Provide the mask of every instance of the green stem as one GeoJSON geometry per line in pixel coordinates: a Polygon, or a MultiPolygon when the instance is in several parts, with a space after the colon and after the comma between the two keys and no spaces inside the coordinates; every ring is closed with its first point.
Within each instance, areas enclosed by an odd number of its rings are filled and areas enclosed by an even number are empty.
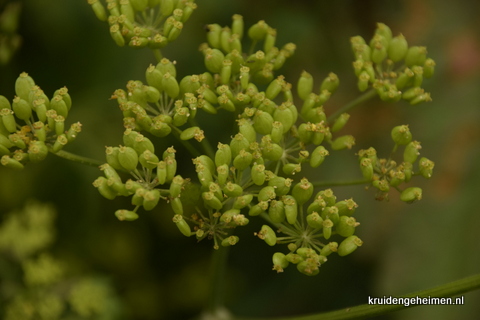
{"type": "Polygon", "coordinates": [[[161,49],[154,49],[153,52],[158,63],[159,62],[162,60],[163,56],[160,50],[161,49]]]}
{"type": "MultiPolygon", "coordinates": [[[[389,305],[381,304],[369,305],[371,304],[365,304],[357,306],[324,313],[305,316],[283,317],[265,319],[267,318],[234,318],[237,320],[336,320],[359,319],[365,319],[395,311],[396,311],[408,308],[402,304],[389,305]]],[[[415,292],[401,296],[404,298],[413,298],[420,297],[431,298],[451,297],[474,290],[480,289],[480,273],[469,277],[432,288],[415,292]]],[[[414,307],[422,304],[411,304],[407,307],[414,307]]]]}
{"type": "Polygon", "coordinates": [[[371,180],[361,179],[362,180],[342,181],[330,181],[312,182],[312,183],[314,187],[321,187],[340,186],[348,186],[353,185],[368,184],[372,181],[371,180]]]}
{"type": "Polygon", "coordinates": [[[225,272],[226,274],[229,247],[222,247],[217,250],[214,250],[212,254],[211,277],[212,280],[210,282],[212,286],[210,293],[209,310],[211,314],[215,314],[217,310],[223,307],[223,303],[225,279],[225,272]]]}
{"type": "Polygon", "coordinates": [[[103,163],[94,159],[89,158],[81,156],[79,156],[69,152],[61,150],[55,153],[50,149],[49,150],[50,152],[55,155],[65,159],[77,162],[83,164],[91,166],[98,167],[103,164],[103,163]]]}
{"type": "Polygon", "coordinates": [[[370,90],[366,92],[341,108],[329,117],[328,116],[327,122],[330,123],[334,121],[337,117],[353,108],[358,105],[372,98],[377,95],[377,93],[375,89],[370,89],[370,90]]]}

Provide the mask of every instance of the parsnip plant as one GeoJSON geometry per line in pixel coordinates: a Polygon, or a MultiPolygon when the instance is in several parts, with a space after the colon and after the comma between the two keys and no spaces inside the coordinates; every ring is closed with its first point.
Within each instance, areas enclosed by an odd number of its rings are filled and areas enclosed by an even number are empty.
{"type": "Polygon", "coordinates": [[[66,159],[96,166],[100,169],[100,175],[93,183],[101,195],[113,201],[118,197],[131,198],[131,207],[118,209],[114,215],[121,221],[133,221],[141,217],[144,211],[155,211],[160,200],[169,203],[172,211],[156,214],[171,214],[173,223],[184,236],[192,238],[192,242],[210,240],[215,251],[242,244],[235,228],[249,228],[249,220],[262,219],[264,226],[250,232],[270,246],[278,247],[272,258],[274,271],[281,272],[292,264],[300,272],[309,276],[318,275],[331,254],[349,255],[364,243],[355,233],[360,224],[354,216],[358,206],[354,199],[338,199],[331,189],[322,189],[326,182],[316,180],[314,168],[327,171],[329,154],[346,148],[358,156],[358,167],[363,179],[348,183],[370,185],[379,201],[398,196],[406,204],[422,199],[422,190],[408,183],[419,176],[429,179],[435,162],[420,156],[421,143],[413,138],[407,124],[399,124],[391,130],[392,150],[355,149],[355,137],[341,133],[350,118],[349,110],[372,98],[394,103],[404,99],[412,105],[431,101],[430,94],[422,89],[423,80],[433,75],[435,64],[423,46],[409,45],[402,34],[394,35],[387,25],[379,22],[371,39],[355,36],[350,39],[353,53],[353,73],[357,80],[360,96],[343,107],[331,110],[329,100],[341,83],[334,72],[315,80],[306,70],[296,79],[285,79],[280,70],[297,49],[294,43],[277,43],[275,29],[264,21],[245,27],[242,15],[234,15],[230,26],[206,25],[206,42],[199,44],[199,53],[204,57],[205,72],[181,77],[177,74],[175,57],[164,57],[161,50],[180,36],[184,25],[198,6],[191,0],[87,0],[96,16],[105,23],[116,45],[153,50],[156,61],[146,67],[144,79],[128,81],[124,89],[117,89],[110,98],[117,100],[125,128],[122,146],[107,146],[105,159],[98,161],[79,156],[65,151],[81,132],[81,124],[67,118],[73,102],[66,87],[47,94],[27,73],[22,73],[15,83],[16,96],[12,99],[0,95],[0,149],[2,165],[16,169],[44,160],[50,152],[66,159]],[[216,130],[198,121],[197,115],[204,112],[222,122],[225,112],[233,113],[238,130],[228,141],[207,140],[208,132],[216,130]],[[176,152],[180,147],[190,151],[196,176],[182,176],[177,164],[176,152]],[[179,143],[164,150],[155,149],[153,141],[173,134],[179,143]]]}

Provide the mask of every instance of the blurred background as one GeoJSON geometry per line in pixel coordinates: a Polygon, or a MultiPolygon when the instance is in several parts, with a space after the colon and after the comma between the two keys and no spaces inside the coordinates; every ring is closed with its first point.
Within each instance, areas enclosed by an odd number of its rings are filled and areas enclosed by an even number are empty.
{"type": "MultiPolygon", "coordinates": [[[[435,76],[423,83],[434,99],[431,103],[412,106],[405,102],[387,105],[376,98],[351,112],[351,120],[343,132],[356,136],[355,151],[372,146],[388,155],[391,146],[390,131],[395,125],[409,124],[414,138],[422,142],[422,154],[437,163],[431,180],[414,179],[412,185],[424,188],[423,200],[410,205],[401,202],[393,192],[389,202],[376,202],[373,191],[360,186],[333,188],[338,198],[354,198],[359,205],[355,216],[361,224],[357,233],[365,244],[349,257],[332,256],[316,277],[307,277],[290,267],[280,275],[271,270],[271,255],[279,249],[266,246],[251,234],[262,224],[258,221],[238,232],[242,242],[230,250],[226,280],[226,305],[234,314],[244,316],[288,316],[326,311],[366,303],[368,296],[400,295],[453,281],[480,271],[478,192],[480,188],[479,152],[480,130],[480,2],[467,0],[451,2],[406,0],[372,1],[198,0],[198,8],[187,23],[179,39],[165,49],[164,56],[176,61],[179,77],[204,72],[199,46],[205,39],[205,24],[230,25],[233,13],[243,14],[247,27],[261,19],[278,30],[277,44],[295,42],[298,50],[280,71],[294,85],[303,69],[316,78],[316,88],[329,72],[337,73],[341,82],[340,88],[326,105],[327,114],[358,96],[351,63],[350,37],[358,34],[369,40],[378,21],[389,25],[395,35],[403,32],[410,45],[425,45],[437,64],[435,76]]],[[[19,212],[30,199],[52,204],[56,213],[54,222],[55,238],[45,249],[63,265],[66,282],[88,277],[108,288],[107,300],[112,311],[90,315],[90,319],[190,319],[201,311],[207,300],[212,243],[183,237],[171,222],[172,213],[169,206],[161,206],[132,223],[119,222],[113,214],[118,208],[131,208],[127,197],[109,201],[100,196],[91,183],[101,174],[98,169],[74,163],[49,155],[46,160],[17,172],[0,167],[0,224],[5,224],[12,211],[19,212]]],[[[0,66],[0,94],[13,99],[15,80],[21,72],[28,72],[50,97],[57,88],[67,86],[74,103],[68,119],[83,123],[83,131],[67,151],[104,161],[104,146],[116,146],[122,142],[122,115],[115,101],[108,100],[115,89],[124,88],[128,80],[144,80],[145,69],[156,60],[150,51],[116,47],[110,36],[107,25],[97,20],[86,1],[23,0],[18,33],[22,38],[21,46],[8,63],[0,66]]],[[[422,306],[383,316],[377,319],[478,319],[480,292],[465,294],[465,306],[422,306]]],[[[353,180],[360,177],[355,152],[341,151],[332,154],[314,173],[316,180],[353,180]]],[[[16,281],[22,281],[21,266],[0,250],[0,312],[4,312],[16,281]]],[[[205,117],[204,122],[211,135],[227,141],[232,127],[214,122],[217,118],[205,117]]],[[[187,175],[193,171],[189,156],[185,153],[180,167],[187,175]]],[[[172,140],[164,139],[155,143],[159,151],[173,144],[172,140]]],[[[0,11],[10,2],[2,0],[0,11]]]]}

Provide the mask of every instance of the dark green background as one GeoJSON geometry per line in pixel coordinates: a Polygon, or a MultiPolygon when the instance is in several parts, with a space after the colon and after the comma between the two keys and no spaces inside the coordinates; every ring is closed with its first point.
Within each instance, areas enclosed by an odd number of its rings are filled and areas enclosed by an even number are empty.
{"type": "MultiPolygon", "coordinates": [[[[261,19],[278,30],[278,43],[295,42],[298,50],[281,71],[289,82],[295,83],[303,69],[313,74],[317,85],[331,71],[339,75],[342,85],[326,107],[328,113],[358,96],[351,64],[350,37],[359,34],[369,39],[378,21],[390,26],[395,34],[403,33],[411,45],[426,45],[437,66],[435,77],[425,82],[425,88],[432,93],[433,102],[415,106],[402,102],[392,105],[373,100],[354,110],[345,132],[357,136],[356,150],[372,146],[387,153],[390,148],[389,132],[394,125],[409,124],[415,140],[423,142],[422,154],[437,163],[432,180],[419,179],[414,182],[424,189],[424,200],[411,205],[401,203],[393,193],[390,202],[376,202],[372,191],[366,191],[361,187],[334,188],[340,198],[354,198],[360,205],[355,217],[362,223],[357,233],[365,242],[364,246],[347,258],[331,257],[318,276],[311,278],[298,273],[293,265],[280,275],[271,270],[271,254],[275,251],[251,235],[260,228],[249,226],[240,231],[241,242],[231,250],[227,279],[227,306],[236,314],[244,316],[286,316],[325,311],[365,303],[368,296],[398,295],[434,286],[476,273],[480,270],[479,234],[480,222],[478,199],[479,186],[480,46],[479,4],[474,1],[348,1],[200,0],[198,9],[187,23],[180,38],[165,50],[164,56],[177,61],[179,77],[204,71],[198,47],[205,39],[204,25],[209,23],[230,24],[233,13],[243,14],[247,27],[261,19]]],[[[23,205],[30,198],[54,203],[58,211],[58,237],[53,249],[55,256],[71,261],[78,272],[94,272],[110,278],[122,299],[128,319],[184,319],[197,313],[204,307],[209,284],[209,264],[212,242],[198,243],[180,235],[171,221],[172,213],[168,206],[162,206],[133,223],[119,222],[112,213],[119,208],[130,208],[129,199],[105,200],[90,183],[101,174],[97,169],[68,162],[51,155],[40,164],[29,164],[22,172],[12,172],[0,166],[0,216],[23,205]]],[[[58,88],[67,86],[73,99],[69,121],[82,121],[83,131],[67,151],[102,160],[104,156],[104,146],[121,144],[123,130],[121,113],[110,95],[116,88],[124,88],[128,80],[144,80],[145,69],[155,61],[151,51],[117,47],[111,39],[106,24],[97,20],[86,1],[44,0],[25,0],[19,32],[23,38],[23,45],[10,64],[0,67],[0,94],[13,98],[15,80],[22,71],[28,72],[49,96],[58,88]]],[[[477,292],[466,294],[464,306],[425,306],[399,312],[381,319],[477,319],[480,312],[477,292]]],[[[342,151],[331,157],[315,172],[315,179],[355,179],[360,177],[354,152],[342,151]]],[[[205,130],[227,141],[230,126],[219,127],[215,117],[205,117],[205,130]]],[[[187,173],[194,169],[185,153],[182,167],[187,173]]],[[[155,142],[159,150],[172,144],[171,140],[155,142]]]]}

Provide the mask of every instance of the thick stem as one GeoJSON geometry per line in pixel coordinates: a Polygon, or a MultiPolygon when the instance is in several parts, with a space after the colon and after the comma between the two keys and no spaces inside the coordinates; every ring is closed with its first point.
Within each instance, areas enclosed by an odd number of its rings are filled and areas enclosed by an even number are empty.
{"type": "Polygon", "coordinates": [[[221,247],[220,249],[214,250],[212,254],[211,277],[211,286],[209,306],[209,310],[211,314],[215,314],[217,310],[221,309],[223,306],[224,300],[223,302],[224,295],[225,277],[227,266],[228,255],[229,251],[229,247],[221,247]]]}
{"type": "Polygon", "coordinates": [[[328,123],[332,123],[335,119],[343,113],[347,112],[356,106],[372,98],[377,95],[377,93],[375,89],[370,89],[370,90],[366,92],[360,96],[344,106],[335,112],[335,113],[328,117],[327,121],[328,123]]]}
{"type": "Polygon", "coordinates": [[[160,49],[154,49],[153,52],[158,63],[159,62],[162,60],[163,56],[160,49]]]}
{"type": "MultiPolygon", "coordinates": [[[[330,312],[304,316],[272,318],[234,318],[237,320],[336,320],[359,319],[367,319],[372,317],[407,308],[407,307],[402,304],[389,305],[381,304],[372,305],[368,304],[361,305],[330,312]]],[[[476,274],[476,275],[425,290],[415,292],[401,296],[404,298],[412,298],[416,299],[417,296],[421,298],[434,298],[451,297],[474,290],[480,289],[480,274],[476,274]]],[[[421,304],[412,303],[408,307],[420,306],[421,304]]]]}
{"type": "Polygon", "coordinates": [[[94,159],[92,159],[85,157],[76,155],[66,151],[61,150],[55,153],[50,150],[49,150],[51,153],[62,158],[73,161],[83,164],[91,166],[98,167],[103,164],[103,163],[94,159]]]}
{"type": "Polygon", "coordinates": [[[312,182],[312,183],[314,187],[323,187],[342,186],[347,186],[354,185],[367,184],[371,183],[371,180],[361,179],[362,180],[342,181],[326,181],[312,182]]]}

